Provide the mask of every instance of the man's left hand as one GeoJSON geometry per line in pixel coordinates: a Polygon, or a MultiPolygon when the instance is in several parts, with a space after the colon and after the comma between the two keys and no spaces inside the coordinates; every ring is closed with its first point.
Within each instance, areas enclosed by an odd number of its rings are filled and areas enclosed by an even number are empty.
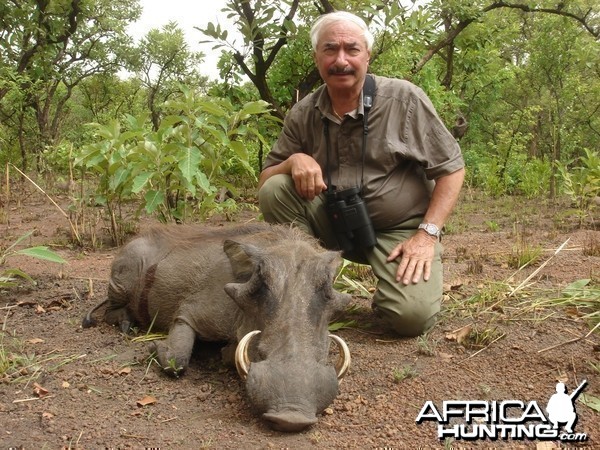
{"type": "Polygon", "coordinates": [[[419,231],[407,240],[397,245],[388,256],[387,261],[390,262],[400,257],[399,266],[397,271],[396,280],[406,285],[410,284],[411,282],[415,284],[422,280],[427,281],[430,279],[432,263],[435,253],[436,238],[428,235],[425,232],[419,231]]]}

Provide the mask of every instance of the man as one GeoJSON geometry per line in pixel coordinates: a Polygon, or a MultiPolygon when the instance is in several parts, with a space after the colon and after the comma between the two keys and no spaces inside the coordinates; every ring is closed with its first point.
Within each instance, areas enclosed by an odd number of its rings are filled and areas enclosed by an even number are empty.
{"type": "Polygon", "coordinates": [[[424,92],[407,81],[374,76],[375,86],[372,108],[366,110],[363,101],[363,91],[374,38],[363,20],[348,12],[335,12],[321,16],[311,28],[311,37],[315,63],[325,84],[296,104],[286,116],[282,132],[266,160],[259,179],[259,204],[266,221],[277,223],[292,223],[319,238],[327,248],[340,249],[326,210],[326,190],[335,186],[337,191],[359,186],[374,227],[377,242],[374,246],[343,253],[346,258],[371,265],[379,281],[372,301],[374,310],[392,330],[403,336],[418,336],[434,324],[442,296],[442,276],[440,231],[456,203],[464,177],[464,164],[458,144],[442,123],[424,92]],[[368,112],[368,130],[364,129],[363,119],[368,112]],[[362,141],[366,132],[366,146],[362,141]]]}

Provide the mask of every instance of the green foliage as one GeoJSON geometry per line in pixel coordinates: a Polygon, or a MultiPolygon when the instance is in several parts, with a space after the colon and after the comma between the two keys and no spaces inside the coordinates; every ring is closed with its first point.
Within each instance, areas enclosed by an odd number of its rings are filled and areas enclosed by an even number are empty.
{"type": "Polygon", "coordinates": [[[551,168],[551,164],[547,161],[542,160],[535,158],[526,161],[520,174],[520,181],[518,185],[518,191],[528,198],[534,198],[542,196],[545,194],[549,185],[552,173],[551,168]]]}
{"type": "Polygon", "coordinates": [[[365,298],[371,298],[371,292],[374,290],[375,282],[374,276],[369,266],[358,264],[344,259],[339,271],[334,281],[334,288],[341,292],[365,298]]]}
{"type": "Polygon", "coordinates": [[[114,2],[107,0],[94,0],[86,2],[14,0],[9,5],[5,1],[0,8],[2,23],[0,30],[0,89],[0,121],[10,123],[10,147],[19,148],[23,167],[27,164],[32,155],[38,156],[39,151],[49,145],[56,144],[62,136],[61,129],[67,121],[74,88],[86,78],[98,73],[115,73],[122,68],[122,57],[131,38],[127,34],[126,28],[129,21],[137,19],[142,11],[137,1],[114,2]]]}
{"type": "Polygon", "coordinates": [[[217,208],[219,189],[224,188],[235,191],[234,187],[227,182],[227,175],[234,173],[255,173],[249,163],[249,145],[252,140],[263,141],[263,137],[251,123],[253,117],[269,118],[267,104],[261,101],[249,102],[237,108],[227,100],[202,98],[182,85],[179,99],[166,102],[163,107],[167,114],[156,131],[147,131],[145,117],[135,118],[128,115],[124,130],[118,120],[105,125],[96,123],[90,125],[95,130],[96,142],[85,146],[75,162],[98,176],[99,182],[94,201],[106,206],[111,217],[113,237],[118,244],[121,240],[121,205],[131,200],[139,200],[146,213],[157,216],[161,221],[175,220],[184,222],[194,215],[205,217],[217,208]]]}
{"type": "Polygon", "coordinates": [[[520,269],[533,263],[539,259],[542,254],[542,249],[539,245],[534,246],[522,240],[520,240],[513,248],[512,252],[508,260],[508,266],[515,269],[520,269]]]}
{"type": "Polygon", "coordinates": [[[534,299],[530,307],[533,309],[548,308],[554,309],[558,307],[576,309],[580,314],[580,318],[589,322],[592,325],[597,327],[600,322],[600,303],[598,300],[600,297],[600,287],[592,283],[590,279],[581,279],[575,281],[564,287],[560,294],[552,293],[541,298],[534,299]]]}
{"type": "Polygon", "coordinates": [[[417,377],[418,373],[417,369],[413,366],[408,364],[398,368],[394,368],[392,372],[393,379],[395,383],[399,383],[405,380],[417,377]]]}
{"type": "Polygon", "coordinates": [[[577,159],[578,164],[571,167],[568,165],[557,165],[559,173],[562,179],[562,189],[569,197],[574,205],[574,208],[568,213],[575,215],[579,218],[580,227],[587,216],[592,216],[592,213],[596,206],[595,200],[600,194],[600,152],[584,149],[584,155],[577,159]]]}
{"type": "Polygon", "coordinates": [[[528,198],[535,198],[547,192],[551,173],[551,165],[548,161],[544,161],[537,158],[528,159],[526,155],[522,153],[517,154],[502,161],[497,155],[482,155],[483,150],[470,148],[464,151],[464,157],[468,168],[467,175],[467,182],[470,186],[482,189],[487,195],[497,198],[503,195],[523,195],[528,198]]]}
{"type": "MultiPolygon", "coordinates": [[[[526,8],[545,8],[535,13],[520,9],[521,3],[452,0],[421,2],[384,2],[380,0],[335,0],[328,3],[261,0],[252,2],[223,1],[227,22],[208,24],[203,31],[217,49],[225,50],[220,63],[222,79],[211,84],[197,71],[202,55],[192,54],[176,23],[152,30],[136,45],[126,33],[127,25],[142,12],[137,1],[116,3],[105,0],[91,0],[72,12],[72,3],[56,1],[37,3],[30,0],[16,0],[0,7],[3,26],[0,30],[0,156],[0,162],[22,161],[22,166],[35,164],[35,169],[66,173],[67,149],[90,142],[91,122],[107,125],[117,117],[123,125],[125,113],[136,118],[147,113],[156,136],[143,135],[151,146],[171,145],[174,137],[159,131],[161,120],[181,112],[169,110],[164,100],[176,98],[178,82],[229,100],[236,106],[261,98],[270,103],[280,118],[302,96],[321,83],[315,71],[308,35],[309,27],[326,6],[355,12],[367,20],[376,36],[370,67],[373,73],[411,80],[425,91],[450,130],[458,117],[464,117],[469,125],[460,143],[468,162],[468,184],[484,189],[488,195],[520,194],[531,197],[558,192],[558,182],[566,178],[554,164],[571,169],[571,161],[580,156],[582,148],[600,149],[600,116],[597,112],[597,100],[600,96],[600,56],[597,45],[597,18],[588,12],[598,10],[598,0],[574,0],[557,4],[550,2],[532,3],[526,8]],[[137,76],[123,79],[122,69],[137,76]],[[229,30],[232,25],[240,32],[234,36],[229,30]],[[75,21],[68,20],[75,11],[75,21]]],[[[167,184],[183,194],[177,184],[202,190],[200,181],[175,168],[170,179],[162,182],[167,211],[161,211],[166,220],[181,213],[177,205],[183,198],[166,193],[167,184]]],[[[253,179],[244,164],[226,159],[233,174],[226,181],[232,184],[253,179]]],[[[252,126],[265,138],[261,150],[267,153],[278,130],[255,121],[252,126]]],[[[258,168],[257,144],[245,139],[252,168],[258,168]]],[[[125,199],[137,198],[131,187],[113,195],[125,199]]],[[[227,210],[232,204],[211,205],[227,210]]],[[[140,144],[135,137],[125,147],[140,144]]],[[[158,180],[150,176],[148,183],[157,184],[158,180]]],[[[139,174],[137,188],[145,179],[139,174]]],[[[146,195],[146,185],[137,195],[146,195]]]]}
{"type": "MultiPolygon", "coordinates": [[[[0,266],[3,266],[9,257],[17,255],[21,255],[62,264],[66,262],[61,256],[44,246],[37,246],[14,250],[19,244],[32,235],[32,231],[21,236],[13,243],[5,249],[0,250],[0,266]]],[[[0,289],[16,286],[16,282],[17,278],[22,278],[34,283],[34,281],[28,274],[16,268],[4,269],[0,274],[0,289]]]]}

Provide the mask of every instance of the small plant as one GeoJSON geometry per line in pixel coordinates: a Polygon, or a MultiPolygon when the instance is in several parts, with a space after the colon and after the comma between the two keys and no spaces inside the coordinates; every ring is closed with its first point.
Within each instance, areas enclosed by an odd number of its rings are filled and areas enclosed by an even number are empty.
{"type": "Polygon", "coordinates": [[[6,320],[0,332],[0,382],[7,382],[14,383],[25,382],[29,383],[39,377],[42,373],[56,370],[68,364],[85,356],[86,355],[65,355],[57,353],[47,355],[42,357],[33,353],[26,352],[24,342],[15,335],[6,332],[6,320]]]}
{"type": "Polygon", "coordinates": [[[0,381],[16,381],[29,374],[31,370],[35,365],[35,357],[24,352],[23,343],[14,336],[9,336],[3,329],[0,333],[0,381]]]}
{"type": "Polygon", "coordinates": [[[475,256],[467,262],[467,273],[470,274],[475,275],[483,273],[483,267],[484,269],[483,261],[483,257],[479,256],[475,256]]]}
{"type": "Polygon", "coordinates": [[[495,221],[491,220],[487,221],[485,221],[485,223],[486,227],[489,232],[498,232],[500,227],[499,228],[499,224],[495,221]]]}
{"type": "Polygon", "coordinates": [[[345,259],[334,281],[334,288],[343,293],[347,293],[356,296],[370,299],[375,288],[375,278],[370,267],[365,265],[357,264],[345,259]]]}
{"type": "Polygon", "coordinates": [[[392,375],[393,375],[393,379],[395,383],[399,383],[404,380],[416,377],[418,374],[416,370],[413,366],[409,365],[402,366],[404,367],[394,369],[392,375]]]}
{"type": "Polygon", "coordinates": [[[417,349],[418,353],[427,356],[435,356],[436,352],[437,342],[430,340],[427,334],[417,337],[417,349]]]}
{"type": "Polygon", "coordinates": [[[313,444],[317,444],[322,440],[323,436],[323,434],[317,431],[314,431],[310,436],[310,440],[313,444]]]}
{"type": "Polygon", "coordinates": [[[489,282],[478,290],[475,294],[467,298],[461,302],[462,307],[468,312],[473,313],[478,312],[492,304],[499,302],[506,298],[509,291],[509,288],[507,284],[502,282],[489,282]]]}
{"type": "Polygon", "coordinates": [[[492,391],[492,389],[489,385],[481,383],[481,384],[478,385],[478,389],[483,396],[485,398],[489,398],[490,395],[492,391]]]}
{"type": "Polygon", "coordinates": [[[509,254],[508,264],[510,268],[518,269],[531,264],[538,260],[542,253],[542,248],[539,246],[534,246],[524,243],[523,244],[515,246],[510,256],[509,254]]]}
{"type": "Polygon", "coordinates": [[[593,234],[589,234],[584,242],[584,246],[582,251],[585,256],[600,256],[600,240],[593,234]]]}
{"type": "Polygon", "coordinates": [[[538,245],[533,245],[526,241],[525,233],[517,228],[517,224],[515,224],[515,229],[516,243],[513,247],[512,253],[509,255],[508,262],[508,266],[515,269],[520,269],[533,263],[542,255],[542,248],[538,245]]]}
{"type": "Polygon", "coordinates": [[[503,335],[496,327],[490,328],[477,329],[475,326],[470,332],[463,344],[465,347],[470,348],[478,349],[486,347],[503,336],[503,335]]]}
{"type": "Polygon", "coordinates": [[[453,442],[454,444],[454,439],[452,438],[446,438],[444,441],[444,449],[447,450],[452,450],[454,449],[453,442]]]}
{"type": "MultiPolygon", "coordinates": [[[[0,266],[4,265],[4,264],[9,257],[16,255],[23,255],[58,263],[65,263],[66,261],[59,255],[44,246],[38,246],[15,250],[15,249],[19,244],[32,235],[33,231],[30,231],[19,238],[11,245],[2,251],[0,248],[0,266]]],[[[21,270],[16,268],[11,269],[5,269],[0,274],[0,288],[12,287],[16,285],[17,278],[22,278],[34,283],[36,282],[31,277],[21,270]]]]}
{"type": "Polygon", "coordinates": [[[461,246],[456,248],[455,258],[455,262],[458,263],[467,258],[469,252],[467,248],[461,246]]]}
{"type": "Polygon", "coordinates": [[[584,149],[584,155],[580,157],[578,161],[579,165],[569,168],[569,164],[565,165],[558,165],[558,171],[562,179],[562,186],[563,190],[569,197],[573,204],[573,208],[566,213],[575,216],[578,220],[579,226],[582,227],[585,217],[593,217],[593,211],[596,206],[595,201],[596,197],[600,196],[600,153],[588,149],[584,149]]]}
{"type": "Polygon", "coordinates": [[[177,366],[177,362],[175,358],[170,358],[167,362],[167,367],[162,368],[167,372],[173,375],[177,375],[182,371],[183,367],[181,366],[177,366]]]}

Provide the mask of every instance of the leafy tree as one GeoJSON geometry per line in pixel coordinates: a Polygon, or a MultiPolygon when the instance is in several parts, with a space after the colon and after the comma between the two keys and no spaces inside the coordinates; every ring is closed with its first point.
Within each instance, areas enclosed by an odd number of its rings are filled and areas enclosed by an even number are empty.
{"type": "Polygon", "coordinates": [[[12,127],[21,150],[22,164],[25,168],[28,151],[35,152],[58,141],[67,106],[76,86],[88,77],[100,72],[115,73],[121,65],[119,57],[131,41],[125,30],[128,20],[136,20],[140,13],[139,0],[127,0],[117,3],[107,0],[10,0],[0,4],[1,23],[0,32],[0,117],[12,127]]]}
{"type": "Polygon", "coordinates": [[[183,32],[174,22],[170,22],[161,29],[151,29],[141,41],[135,52],[135,60],[132,64],[136,73],[146,90],[147,102],[153,128],[155,131],[159,129],[161,116],[160,106],[179,92],[178,84],[185,84],[191,86],[204,86],[207,82],[207,78],[199,75],[197,69],[204,59],[204,54],[190,51],[186,42],[183,32]]]}
{"type": "Polygon", "coordinates": [[[279,52],[288,41],[288,35],[294,33],[295,27],[293,20],[299,5],[299,0],[286,0],[275,2],[270,2],[266,0],[258,0],[253,3],[246,0],[229,0],[223,10],[234,22],[244,41],[241,45],[235,42],[228,41],[228,32],[218,24],[209,23],[206,28],[199,30],[216,42],[216,48],[222,47],[229,48],[233,58],[241,70],[251,81],[257,89],[262,99],[266,101],[274,107],[276,115],[283,119],[284,112],[274,98],[267,80],[267,74],[279,52]]]}
{"type": "Polygon", "coordinates": [[[458,69],[461,97],[465,100],[466,112],[470,122],[468,135],[462,144],[468,157],[472,158],[471,181],[478,183],[486,180],[484,187],[497,186],[489,191],[498,194],[509,192],[532,192],[530,180],[537,177],[551,197],[557,192],[556,161],[565,161],[581,155],[584,148],[596,148],[600,142],[598,131],[600,124],[594,112],[599,108],[597,100],[599,87],[600,55],[592,50],[598,46],[592,35],[571,19],[555,14],[529,14],[515,9],[510,15],[500,11],[491,12],[482,23],[465,32],[456,42],[468,51],[459,59],[458,69]],[[467,37],[482,44],[481,49],[465,47],[463,41],[467,37]],[[497,39],[480,39],[478,33],[492,33],[497,39]]]}
{"type": "MultiPolygon", "coordinates": [[[[351,10],[359,14],[363,13],[367,22],[373,22],[379,34],[380,47],[375,49],[374,59],[394,46],[394,42],[402,41],[404,31],[410,39],[419,40],[425,44],[419,50],[420,56],[414,59],[409,76],[419,73],[428,62],[439,55],[445,60],[446,68],[442,84],[448,89],[452,87],[455,41],[462,32],[495,10],[506,9],[516,9],[530,13],[540,13],[560,15],[575,21],[584,29],[595,37],[600,36],[600,26],[593,8],[594,0],[582,0],[570,3],[567,9],[563,3],[555,7],[531,6],[501,1],[494,2],[462,0],[435,0],[422,7],[404,7],[398,2],[379,0],[340,2],[323,0],[309,4],[298,0],[277,2],[241,0],[230,0],[225,8],[244,40],[243,45],[229,41],[228,31],[220,26],[211,23],[201,31],[215,42],[217,47],[228,48],[238,66],[257,88],[262,99],[272,104],[281,117],[286,109],[276,102],[267,80],[276,58],[291,39],[297,38],[299,28],[313,21],[317,15],[339,9],[351,10]]],[[[319,80],[314,68],[302,78],[304,83],[297,87],[301,97],[312,90],[319,80]]]]}

